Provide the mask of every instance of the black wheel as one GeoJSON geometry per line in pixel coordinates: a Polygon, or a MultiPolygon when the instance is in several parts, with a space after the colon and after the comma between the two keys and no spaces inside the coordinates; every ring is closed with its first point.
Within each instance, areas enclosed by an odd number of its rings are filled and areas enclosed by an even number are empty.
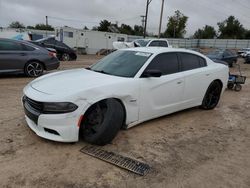
{"type": "Polygon", "coordinates": [[[69,61],[70,59],[70,58],[69,54],[66,53],[62,54],[62,58],[61,56],[62,61],[69,61]]]}
{"type": "Polygon", "coordinates": [[[221,95],[222,88],[221,84],[217,81],[215,81],[211,83],[207,90],[205,95],[201,106],[202,108],[207,110],[214,109],[217,105],[220,99],[220,95],[221,95]]]}
{"type": "Polygon", "coordinates": [[[44,68],[42,64],[42,63],[34,61],[35,62],[31,62],[27,63],[24,69],[25,74],[30,77],[38,77],[42,75],[44,70],[44,68]]]}
{"type": "Polygon", "coordinates": [[[111,142],[118,132],[122,126],[124,121],[125,114],[122,106],[117,100],[113,99],[108,99],[99,102],[90,107],[85,114],[83,122],[81,124],[80,133],[84,140],[90,143],[98,145],[104,145],[111,142]]]}
{"type": "Polygon", "coordinates": [[[228,83],[227,88],[231,90],[234,88],[234,84],[232,83],[228,83]]]}
{"type": "Polygon", "coordinates": [[[242,87],[240,84],[236,84],[234,88],[234,90],[238,92],[239,91],[241,91],[242,87]]]}

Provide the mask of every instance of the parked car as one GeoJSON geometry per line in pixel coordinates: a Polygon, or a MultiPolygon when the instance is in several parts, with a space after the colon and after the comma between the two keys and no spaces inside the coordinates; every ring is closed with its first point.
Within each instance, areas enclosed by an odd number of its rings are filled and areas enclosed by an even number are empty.
{"type": "Polygon", "coordinates": [[[233,67],[233,64],[237,62],[237,58],[238,58],[236,54],[235,54],[231,51],[227,49],[223,50],[225,49],[219,49],[212,51],[207,54],[207,58],[208,57],[213,60],[219,60],[227,62],[229,67],[233,67]]]}
{"type": "Polygon", "coordinates": [[[138,47],[171,47],[166,39],[137,39],[130,43],[126,42],[114,42],[113,45],[114,48],[117,49],[131,48],[138,47]]]}
{"type": "Polygon", "coordinates": [[[48,37],[50,38],[45,38],[34,41],[30,41],[33,43],[40,46],[48,48],[52,48],[56,50],[57,51],[57,55],[58,59],[64,61],[75,60],[77,59],[77,55],[75,51],[64,43],[57,40],[53,37],[48,37]]]}
{"type": "Polygon", "coordinates": [[[33,77],[37,77],[42,75],[44,71],[44,70],[48,71],[51,70],[56,69],[58,68],[60,64],[54,52],[49,52],[49,51],[43,48],[28,42],[9,39],[6,39],[0,38],[0,73],[13,72],[23,72],[28,76],[33,77]]]}
{"type": "Polygon", "coordinates": [[[86,141],[94,144],[103,145],[111,142],[121,127],[129,128],[145,121],[185,109],[197,106],[201,106],[204,109],[208,110],[216,107],[223,92],[227,85],[228,77],[228,66],[216,63],[205,56],[199,53],[193,51],[182,49],[147,47],[149,48],[133,48],[121,50],[112,53],[90,67],[85,69],[70,70],[49,74],[33,81],[24,88],[24,93],[23,102],[26,120],[28,125],[37,135],[50,140],[65,142],[74,142],[78,141],[78,135],[82,136],[86,141]]]}
{"type": "Polygon", "coordinates": [[[249,54],[244,57],[245,61],[244,63],[246,64],[250,64],[250,54],[249,54]]]}
{"type": "Polygon", "coordinates": [[[244,48],[242,49],[237,52],[239,56],[242,56],[244,53],[249,52],[250,54],[250,48],[244,48]]]}

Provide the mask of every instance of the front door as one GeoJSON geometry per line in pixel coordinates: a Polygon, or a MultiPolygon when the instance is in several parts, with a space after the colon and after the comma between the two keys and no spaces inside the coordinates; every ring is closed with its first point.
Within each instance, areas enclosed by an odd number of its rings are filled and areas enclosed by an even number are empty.
{"type": "Polygon", "coordinates": [[[162,72],[162,76],[157,78],[153,77],[145,78],[140,78],[140,108],[139,117],[141,121],[144,121],[152,118],[157,117],[177,111],[181,108],[183,97],[184,88],[185,82],[184,84],[183,74],[179,70],[179,63],[178,58],[176,53],[164,53],[155,57],[145,70],[159,70],[162,72]]]}

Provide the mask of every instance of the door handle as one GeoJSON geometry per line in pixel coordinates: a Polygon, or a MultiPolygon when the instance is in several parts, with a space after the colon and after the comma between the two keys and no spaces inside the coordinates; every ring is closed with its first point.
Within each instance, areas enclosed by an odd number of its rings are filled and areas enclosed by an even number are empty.
{"type": "Polygon", "coordinates": [[[206,76],[210,76],[209,72],[208,74],[207,72],[206,76]]]}
{"type": "Polygon", "coordinates": [[[183,81],[178,81],[177,84],[181,84],[182,82],[183,81]]]}

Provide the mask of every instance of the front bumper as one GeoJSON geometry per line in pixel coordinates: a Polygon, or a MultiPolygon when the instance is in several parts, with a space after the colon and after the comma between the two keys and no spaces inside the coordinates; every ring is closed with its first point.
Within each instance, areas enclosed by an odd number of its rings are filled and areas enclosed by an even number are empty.
{"type": "Polygon", "coordinates": [[[79,127],[77,125],[77,120],[74,118],[64,118],[60,117],[60,118],[54,116],[48,117],[48,115],[40,115],[38,119],[38,123],[37,124],[26,115],[25,114],[25,118],[28,125],[37,135],[43,138],[55,141],[64,142],[77,142],[78,140],[79,127]]]}
{"type": "Polygon", "coordinates": [[[57,114],[43,114],[30,106],[24,99],[23,101],[23,105],[25,114],[25,118],[28,125],[37,135],[46,139],[62,142],[77,142],[79,138],[79,131],[78,122],[81,116],[81,112],[77,110],[71,113],[57,114]]]}

